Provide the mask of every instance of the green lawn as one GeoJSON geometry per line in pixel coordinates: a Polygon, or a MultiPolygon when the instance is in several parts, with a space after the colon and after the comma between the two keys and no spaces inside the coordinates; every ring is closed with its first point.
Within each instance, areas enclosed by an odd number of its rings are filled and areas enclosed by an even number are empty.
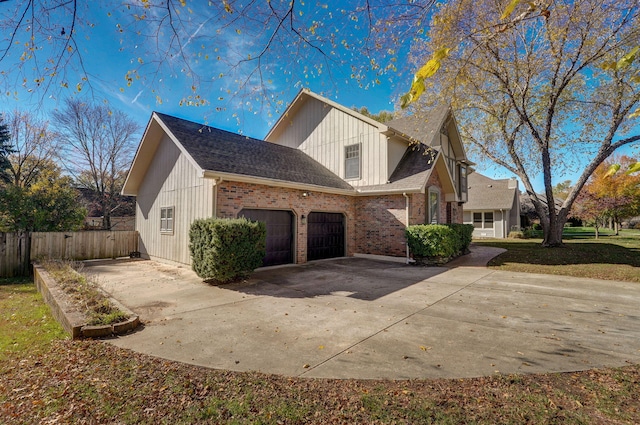
{"type": "Polygon", "coordinates": [[[566,228],[564,235],[564,246],[556,248],[545,248],[541,246],[542,239],[483,239],[473,240],[476,245],[492,246],[507,249],[505,253],[493,259],[488,265],[492,268],[513,271],[565,275],[582,277],[640,282],[640,230],[622,230],[619,236],[614,236],[612,231],[607,231],[596,240],[593,228],[566,228]]]}
{"type": "Polygon", "coordinates": [[[524,423],[591,424],[640,424],[640,401],[637,396],[640,374],[640,366],[546,375],[496,376],[454,380],[368,381],[290,378],[258,373],[241,373],[208,369],[151,357],[121,349],[102,341],[73,341],[66,338],[59,326],[53,321],[31,281],[0,281],[0,424],[78,423],[107,424],[361,424],[520,424],[524,423]]]}

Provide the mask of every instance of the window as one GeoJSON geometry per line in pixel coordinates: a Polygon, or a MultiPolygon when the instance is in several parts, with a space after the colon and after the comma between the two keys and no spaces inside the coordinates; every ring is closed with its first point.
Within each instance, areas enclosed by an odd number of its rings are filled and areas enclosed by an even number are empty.
{"type": "Polygon", "coordinates": [[[161,210],[161,220],[160,227],[161,233],[173,233],[174,227],[174,207],[162,207],[161,210]]]}
{"type": "Polygon", "coordinates": [[[473,215],[473,224],[474,228],[482,228],[483,219],[482,218],[482,212],[474,212],[473,215]]]}
{"type": "Polygon", "coordinates": [[[484,215],[484,227],[487,228],[493,228],[493,212],[485,212],[484,215]]]}
{"type": "Polygon", "coordinates": [[[465,165],[461,165],[460,168],[460,188],[459,192],[463,200],[466,200],[466,194],[468,189],[467,176],[467,168],[465,165]]]}
{"type": "Polygon", "coordinates": [[[345,179],[360,179],[360,144],[351,145],[345,146],[345,179]]]}
{"type": "Polygon", "coordinates": [[[493,229],[494,217],[494,212],[473,212],[473,224],[474,228],[485,229],[493,229]]]}
{"type": "Polygon", "coordinates": [[[429,188],[428,195],[428,213],[427,222],[431,224],[437,224],[439,221],[439,214],[440,194],[438,188],[429,188]]]}

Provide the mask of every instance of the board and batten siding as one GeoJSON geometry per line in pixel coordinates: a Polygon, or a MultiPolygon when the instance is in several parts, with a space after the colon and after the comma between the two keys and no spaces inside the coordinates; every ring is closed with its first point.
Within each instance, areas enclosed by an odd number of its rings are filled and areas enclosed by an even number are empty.
{"type": "Polygon", "coordinates": [[[160,143],[149,168],[141,185],[137,196],[136,227],[140,235],[139,249],[142,257],[188,264],[192,263],[188,247],[190,225],[195,219],[213,216],[214,205],[213,180],[201,177],[197,169],[166,134],[160,143]],[[160,210],[167,207],[174,207],[174,228],[172,234],[161,233],[160,210]]]}
{"type": "Polygon", "coordinates": [[[360,179],[346,179],[353,186],[361,186],[386,183],[389,176],[387,142],[387,137],[381,134],[377,128],[368,123],[316,99],[309,99],[302,106],[289,127],[276,139],[271,142],[301,150],[340,177],[344,179],[345,175],[345,146],[356,144],[361,144],[360,163],[360,179]]]}

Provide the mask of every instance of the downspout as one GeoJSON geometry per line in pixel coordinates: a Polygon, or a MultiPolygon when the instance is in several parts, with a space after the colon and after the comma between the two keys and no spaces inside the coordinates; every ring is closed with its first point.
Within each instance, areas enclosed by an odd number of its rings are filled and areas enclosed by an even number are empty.
{"type": "Polygon", "coordinates": [[[502,208],[500,209],[501,215],[501,219],[502,225],[501,225],[503,233],[502,236],[502,238],[506,238],[506,221],[504,215],[503,209],[502,208]]]}
{"type": "MultiPolygon", "coordinates": [[[[403,192],[403,196],[405,197],[405,230],[409,225],[409,213],[410,199],[406,192],[403,192]]],[[[406,264],[410,264],[410,257],[408,240],[407,239],[406,248],[406,264]]]]}

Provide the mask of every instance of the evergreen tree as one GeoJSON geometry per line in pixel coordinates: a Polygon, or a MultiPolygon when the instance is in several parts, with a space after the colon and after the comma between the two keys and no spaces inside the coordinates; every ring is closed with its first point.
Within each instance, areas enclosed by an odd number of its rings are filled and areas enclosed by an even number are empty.
{"type": "Polygon", "coordinates": [[[10,169],[11,165],[8,158],[8,155],[13,152],[10,142],[10,134],[8,128],[6,124],[0,124],[0,182],[6,183],[10,181],[10,176],[8,170],[10,169]]]}

